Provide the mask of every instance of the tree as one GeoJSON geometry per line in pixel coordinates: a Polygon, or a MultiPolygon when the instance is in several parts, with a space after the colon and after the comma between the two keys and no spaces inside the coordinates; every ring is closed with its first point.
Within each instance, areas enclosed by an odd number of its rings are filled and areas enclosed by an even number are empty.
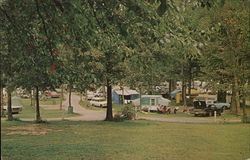
{"type": "Polygon", "coordinates": [[[13,79],[14,86],[20,86],[27,89],[36,88],[36,121],[40,122],[41,120],[39,108],[39,90],[44,90],[49,88],[53,88],[57,84],[56,80],[57,81],[49,71],[49,67],[52,71],[55,67],[55,62],[56,56],[54,53],[55,44],[53,46],[51,37],[56,33],[52,31],[50,37],[47,29],[47,25],[43,16],[45,13],[42,14],[40,8],[40,1],[34,1],[26,2],[18,1],[14,3],[6,1],[1,4],[1,13],[5,18],[4,25],[5,23],[5,32],[10,31],[9,37],[12,37],[12,44],[7,46],[12,50],[6,54],[11,57],[10,53],[15,54],[13,65],[16,70],[11,72],[14,77],[13,79]]]}
{"type": "Polygon", "coordinates": [[[249,39],[248,37],[249,27],[246,22],[250,20],[247,13],[248,8],[247,1],[241,1],[237,2],[231,1],[227,1],[222,8],[216,8],[211,16],[212,22],[208,32],[210,36],[210,39],[205,49],[206,53],[204,59],[206,61],[204,71],[211,80],[213,86],[219,90],[224,91],[232,90],[232,98],[231,111],[237,114],[240,114],[240,103],[246,96],[246,90],[248,85],[249,79],[249,57],[248,53],[249,39]]]}

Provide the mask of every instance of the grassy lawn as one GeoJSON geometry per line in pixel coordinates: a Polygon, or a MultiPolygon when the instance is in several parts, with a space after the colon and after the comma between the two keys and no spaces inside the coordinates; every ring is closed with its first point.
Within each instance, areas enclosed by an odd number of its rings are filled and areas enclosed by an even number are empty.
{"type": "MultiPolygon", "coordinates": [[[[138,113],[138,116],[141,117],[146,117],[163,118],[186,118],[203,119],[214,119],[213,115],[212,117],[195,117],[193,114],[189,114],[181,112],[177,112],[177,114],[172,114],[174,113],[168,114],[161,114],[154,112],[148,112],[150,113],[146,112],[147,113],[143,112],[145,113],[138,113]]],[[[237,116],[233,114],[228,113],[228,111],[224,112],[221,116],[217,116],[217,119],[234,120],[240,120],[241,118],[241,116],[237,116]]]]}
{"type": "Polygon", "coordinates": [[[40,103],[42,105],[55,105],[60,104],[61,100],[60,98],[49,98],[45,100],[41,100],[40,103]]]}
{"type": "MultiPolygon", "coordinates": [[[[40,105],[56,105],[60,104],[60,100],[61,102],[60,98],[47,98],[49,99],[40,100],[40,105]]],[[[30,101],[32,100],[28,99],[22,99],[22,101],[28,104],[30,104],[30,101]]]]}
{"type": "MultiPolygon", "coordinates": [[[[41,106],[40,108],[40,112],[42,119],[45,118],[57,118],[68,117],[77,116],[77,114],[68,114],[67,111],[63,110],[44,110],[41,106]]],[[[18,114],[14,114],[12,115],[16,118],[35,118],[35,108],[30,106],[30,100],[28,99],[21,99],[23,106],[23,110],[18,114]]]]}
{"type": "Polygon", "coordinates": [[[124,160],[166,160],[164,159],[174,160],[244,160],[250,157],[250,124],[192,124],[170,123],[147,121],[139,121],[111,122],[73,122],[67,121],[53,122],[42,124],[34,124],[30,122],[22,122],[18,121],[10,122],[6,121],[2,122],[1,138],[1,154],[4,160],[45,160],[49,159],[58,160],[124,160]]]}

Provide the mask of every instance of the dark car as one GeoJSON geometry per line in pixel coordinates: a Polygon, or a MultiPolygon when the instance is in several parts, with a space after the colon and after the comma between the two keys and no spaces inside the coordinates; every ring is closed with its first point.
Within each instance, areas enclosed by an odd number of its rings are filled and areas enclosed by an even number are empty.
{"type": "Polygon", "coordinates": [[[59,98],[60,96],[60,94],[56,92],[51,92],[50,95],[51,98],[59,98]]]}
{"type": "Polygon", "coordinates": [[[221,115],[221,113],[223,110],[216,108],[214,105],[207,107],[206,101],[204,100],[198,100],[193,102],[194,108],[191,112],[191,114],[194,114],[196,116],[213,116],[215,112],[215,110],[217,115],[221,115]]]}

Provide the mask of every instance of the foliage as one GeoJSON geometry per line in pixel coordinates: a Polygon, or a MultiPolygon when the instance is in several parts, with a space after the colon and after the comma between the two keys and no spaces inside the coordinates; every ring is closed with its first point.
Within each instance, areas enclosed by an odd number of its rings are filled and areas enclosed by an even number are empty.
{"type": "Polygon", "coordinates": [[[123,107],[121,112],[124,118],[124,119],[129,120],[131,120],[135,118],[136,113],[135,106],[134,106],[131,104],[126,104],[128,105],[124,105],[124,107],[123,107]]]}

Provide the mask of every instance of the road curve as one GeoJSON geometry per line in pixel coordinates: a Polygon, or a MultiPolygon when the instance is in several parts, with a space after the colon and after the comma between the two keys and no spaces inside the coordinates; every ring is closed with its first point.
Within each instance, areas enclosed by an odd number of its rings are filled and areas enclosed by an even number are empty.
{"type": "MultiPolygon", "coordinates": [[[[43,120],[48,121],[59,121],[63,120],[78,121],[101,121],[105,120],[106,114],[107,113],[103,111],[99,111],[91,110],[86,109],[79,104],[81,99],[80,100],[80,96],[74,93],[72,93],[71,100],[71,104],[73,107],[73,112],[79,114],[79,116],[71,117],[65,117],[65,119],[62,115],[62,118],[43,118],[43,120]]],[[[46,110],[54,109],[58,109],[61,107],[58,105],[49,105],[51,106],[45,105],[40,106],[46,110]]],[[[69,98],[67,94],[66,96],[66,100],[63,103],[63,109],[67,112],[69,102],[69,98]]],[[[33,121],[36,119],[24,118],[20,118],[21,121],[33,121]]],[[[65,114],[67,114],[66,112],[65,114]]]]}

